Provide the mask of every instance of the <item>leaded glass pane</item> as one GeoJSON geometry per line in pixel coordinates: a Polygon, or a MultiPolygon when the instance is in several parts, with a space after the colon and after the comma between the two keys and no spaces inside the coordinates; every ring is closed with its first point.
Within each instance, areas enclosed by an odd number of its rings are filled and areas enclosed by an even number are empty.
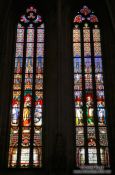
{"type": "Polygon", "coordinates": [[[74,89],[77,90],[82,90],[82,75],[80,74],[74,74],[74,89]]]}
{"type": "Polygon", "coordinates": [[[84,56],[87,57],[91,56],[91,50],[90,43],[84,43],[84,56]]]}
{"type": "Polygon", "coordinates": [[[42,148],[40,148],[34,147],[33,152],[33,166],[38,167],[42,167],[42,148]]]}
{"type": "Polygon", "coordinates": [[[23,57],[23,43],[16,43],[16,57],[23,57]]]}
{"type": "Polygon", "coordinates": [[[40,147],[41,145],[42,147],[42,128],[39,128],[35,127],[34,130],[35,128],[34,133],[34,141],[33,145],[36,146],[40,147]]]}
{"type": "Polygon", "coordinates": [[[34,116],[34,125],[37,126],[41,126],[42,124],[42,109],[41,108],[37,108],[36,106],[34,116]]]}
{"type": "Polygon", "coordinates": [[[96,148],[88,148],[88,156],[89,164],[97,164],[97,152],[96,148]]]}
{"type": "Polygon", "coordinates": [[[73,56],[76,57],[81,57],[81,44],[79,43],[73,43],[73,56]]]}
{"type": "Polygon", "coordinates": [[[106,116],[105,109],[103,108],[97,108],[98,121],[98,125],[101,126],[105,126],[106,124],[106,116]]]}
{"type": "Polygon", "coordinates": [[[27,57],[33,57],[34,55],[34,43],[27,43],[26,58],[27,57]]]}
{"type": "Polygon", "coordinates": [[[13,147],[10,147],[9,152],[9,167],[14,167],[12,168],[16,167],[17,159],[17,148],[13,147]]]}
{"type": "Polygon", "coordinates": [[[33,79],[33,75],[31,74],[26,74],[25,76],[24,89],[27,90],[32,90],[33,79]]]}
{"type": "Polygon", "coordinates": [[[96,146],[96,142],[95,129],[94,127],[89,127],[87,128],[88,140],[88,146],[96,146]]]}
{"type": "Polygon", "coordinates": [[[99,43],[94,43],[94,56],[97,57],[101,56],[101,44],[99,43]]]}
{"type": "Polygon", "coordinates": [[[93,29],[93,41],[96,42],[100,42],[100,29],[93,29]]]}
{"type": "Polygon", "coordinates": [[[101,74],[97,74],[95,75],[96,81],[96,83],[99,84],[103,84],[103,75],[101,74]]]}
{"type": "Polygon", "coordinates": [[[90,42],[90,30],[88,28],[84,28],[83,30],[84,42],[90,42]]]}
{"type": "Polygon", "coordinates": [[[30,56],[30,58],[26,58],[26,63],[25,67],[26,67],[25,73],[33,73],[33,60],[30,56]]]}
{"type": "Polygon", "coordinates": [[[31,108],[27,107],[24,107],[23,112],[23,117],[22,126],[30,126],[31,124],[31,108]]]}
{"type": "Polygon", "coordinates": [[[23,59],[24,58],[19,57],[17,58],[15,58],[15,68],[14,73],[18,74],[22,73],[23,59]]]}
{"type": "Polygon", "coordinates": [[[90,90],[91,89],[92,90],[93,89],[92,82],[92,74],[85,74],[85,88],[86,90],[90,90]]]}
{"type": "Polygon", "coordinates": [[[95,58],[95,73],[102,73],[102,58],[95,58]]]}
{"type": "Polygon", "coordinates": [[[102,147],[104,148],[100,148],[100,154],[101,160],[101,164],[108,167],[110,166],[109,163],[109,152],[108,147],[102,147]]]}
{"type": "Polygon", "coordinates": [[[99,131],[100,143],[101,146],[108,146],[108,140],[107,135],[107,131],[106,127],[99,127],[99,131]]]}
{"type": "Polygon", "coordinates": [[[79,146],[84,146],[84,128],[82,127],[77,127],[76,130],[76,145],[79,146]]]}
{"type": "Polygon", "coordinates": [[[17,42],[24,42],[24,29],[17,29],[17,42]]]}
{"type": "Polygon", "coordinates": [[[83,110],[81,108],[77,108],[75,109],[76,119],[76,126],[83,126],[83,110]]]}
{"type": "Polygon", "coordinates": [[[86,106],[87,108],[92,107],[93,107],[93,103],[94,105],[93,100],[94,100],[93,93],[92,91],[86,91],[86,106]]]}
{"type": "Polygon", "coordinates": [[[28,148],[21,148],[21,167],[28,167],[29,163],[30,149],[28,148]]]}
{"type": "Polygon", "coordinates": [[[30,127],[23,127],[22,130],[22,141],[21,145],[24,147],[28,147],[30,144],[30,127]]]}
{"type": "Polygon", "coordinates": [[[10,139],[10,143],[11,147],[16,147],[18,144],[18,133],[19,135],[18,131],[19,133],[19,129],[16,125],[16,127],[11,127],[10,139]]]}
{"type": "Polygon", "coordinates": [[[87,125],[90,126],[94,126],[94,108],[88,107],[90,108],[86,108],[86,112],[87,120],[87,125]]]}
{"type": "Polygon", "coordinates": [[[74,91],[75,105],[75,107],[82,107],[83,106],[82,95],[82,91],[74,91]]]}
{"type": "Polygon", "coordinates": [[[13,96],[12,103],[12,107],[20,107],[20,103],[21,95],[21,91],[13,91],[13,96]]]}
{"type": "Polygon", "coordinates": [[[80,33],[80,29],[74,28],[73,33],[73,42],[80,42],[81,40],[80,33]]]}
{"type": "Polygon", "coordinates": [[[14,74],[14,80],[13,89],[16,90],[21,90],[22,76],[21,74],[14,74]]]}
{"type": "Polygon", "coordinates": [[[44,44],[42,43],[37,43],[37,57],[42,57],[43,59],[44,55],[44,44]]]}
{"type": "Polygon", "coordinates": [[[105,107],[105,100],[104,91],[97,91],[97,107],[105,107]]]}
{"type": "Polygon", "coordinates": [[[88,74],[92,72],[92,71],[91,58],[84,58],[85,66],[85,73],[87,73],[88,74]]]}
{"type": "Polygon", "coordinates": [[[81,147],[82,148],[78,147],[76,151],[76,163],[78,167],[85,164],[85,149],[81,147]]]}
{"type": "Polygon", "coordinates": [[[27,42],[34,42],[34,29],[29,29],[28,27],[27,32],[27,42]]]}
{"type": "Polygon", "coordinates": [[[36,74],[35,88],[37,90],[42,90],[43,88],[43,74],[36,74]]]}
{"type": "Polygon", "coordinates": [[[36,73],[43,73],[43,65],[44,59],[42,57],[38,57],[36,60],[36,73]]]}
{"type": "Polygon", "coordinates": [[[24,93],[24,107],[31,107],[32,101],[32,91],[25,90],[24,93]]]}
{"type": "Polygon", "coordinates": [[[20,108],[16,107],[12,107],[11,118],[11,125],[14,126],[18,126],[19,122],[20,112],[20,108]]]}
{"type": "Polygon", "coordinates": [[[82,69],[81,58],[74,58],[74,73],[82,73],[82,69]]]}
{"type": "Polygon", "coordinates": [[[44,29],[37,29],[37,42],[44,42],[44,29]]]}

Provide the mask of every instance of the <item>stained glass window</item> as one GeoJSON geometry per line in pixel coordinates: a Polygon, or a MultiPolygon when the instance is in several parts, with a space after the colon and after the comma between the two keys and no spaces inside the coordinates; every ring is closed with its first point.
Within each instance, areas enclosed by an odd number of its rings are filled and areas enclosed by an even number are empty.
{"type": "Polygon", "coordinates": [[[10,123],[10,134],[9,149],[8,166],[13,168],[18,167],[22,168],[35,167],[42,167],[42,128],[43,94],[43,74],[44,52],[44,24],[42,18],[38,13],[37,9],[31,5],[26,11],[25,15],[22,15],[18,23],[17,27],[16,50],[14,62],[15,62],[14,67],[13,91],[12,94],[12,103],[10,109],[11,122],[10,123]]]}
{"type": "Polygon", "coordinates": [[[108,168],[109,166],[109,158],[107,126],[107,116],[105,100],[104,84],[103,73],[103,68],[102,64],[103,60],[101,46],[101,38],[99,25],[98,18],[93,14],[95,13],[86,6],[83,7],[78,13],[75,17],[73,23],[73,53],[74,75],[74,94],[75,106],[76,140],[76,166],[80,168],[85,165],[88,166],[93,165],[102,166],[108,168]]]}

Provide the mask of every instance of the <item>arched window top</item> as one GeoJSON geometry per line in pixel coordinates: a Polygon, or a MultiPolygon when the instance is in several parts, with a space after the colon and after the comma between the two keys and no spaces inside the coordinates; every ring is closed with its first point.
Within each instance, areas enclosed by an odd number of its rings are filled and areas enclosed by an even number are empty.
{"type": "Polygon", "coordinates": [[[21,28],[23,28],[27,26],[29,28],[33,28],[34,26],[38,26],[40,28],[44,28],[44,24],[43,19],[38,10],[33,6],[29,6],[26,10],[25,14],[21,15],[19,18],[17,27],[20,29],[21,28]]]}
{"type": "Polygon", "coordinates": [[[88,22],[86,23],[91,23],[92,24],[93,23],[94,24],[99,22],[97,17],[94,12],[87,7],[88,6],[83,6],[81,10],[79,10],[81,11],[77,13],[77,16],[75,16],[74,21],[75,24],[85,23],[88,22]]]}
{"type": "Polygon", "coordinates": [[[26,13],[20,17],[20,22],[23,24],[36,23],[34,24],[38,23],[36,24],[40,24],[44,21],[43,20],[41,16],[38,12],[38,11],[34,6],[30,6],[30,7],[26,9],[26,13]]]}

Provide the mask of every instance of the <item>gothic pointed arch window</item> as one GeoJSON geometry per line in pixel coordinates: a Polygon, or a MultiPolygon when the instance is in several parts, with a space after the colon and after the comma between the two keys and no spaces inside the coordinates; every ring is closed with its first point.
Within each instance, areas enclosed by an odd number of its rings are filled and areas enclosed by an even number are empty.
{"type": "Polygon", "coordinates": [[[73,53],[74,75],[74,89],[75,109],[76,131],[76,166],[80,168],[86,165],[93,166],[98,166],[99,165],[105,167],[109,167],[109,155],[108,147],[107,124],[107,117],[105,99],[104,85],[103,70],[103,59],[101,45],[101,36],[100,32],[99,21],[97,17],[92,10],[90,10],[87,6],[83,6],[74,18],[73,25],[73,53]]]}
{"type": "Polygon", "coordinates": [[[27,9],[25,14],[21,16],[18,22],[17,26],[17,30],[16,45],[14,63],[15,61],[14,68],[13,88],[12,93],[12,101],[10,109],[10,131],[9,148],[8,167],[21,167],[19,168],[27,167],[25,168],[32,167],[42,167],[42,117],[43,95],[43,73],[44,51],[44,25],[43,20],[36,8],[33,6],[29,6],[27,9]]]}

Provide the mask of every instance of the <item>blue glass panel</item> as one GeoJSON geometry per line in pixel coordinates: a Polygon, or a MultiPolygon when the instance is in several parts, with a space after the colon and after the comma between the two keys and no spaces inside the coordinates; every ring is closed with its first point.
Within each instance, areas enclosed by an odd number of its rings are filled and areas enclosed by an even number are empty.
{"type": "Polygon", "coordinates": [[[74,73],[81,73],[82,72],[81,59],[82,58],[77,57],[79,58],[74,58],[74,73]]]}
{"type": "Polygon", "coordinates": [[[95,72],[98,73],[102,73],[103,69],[102,71],[102,58],[96,57],[95,60],[95,72]]]}
{"type": "Polygon", "coordinates": [[[91,58],[84,58],[85,62],[85,73],[87,73],[87,74],[92,72],[91,62],[91,58]]]}

